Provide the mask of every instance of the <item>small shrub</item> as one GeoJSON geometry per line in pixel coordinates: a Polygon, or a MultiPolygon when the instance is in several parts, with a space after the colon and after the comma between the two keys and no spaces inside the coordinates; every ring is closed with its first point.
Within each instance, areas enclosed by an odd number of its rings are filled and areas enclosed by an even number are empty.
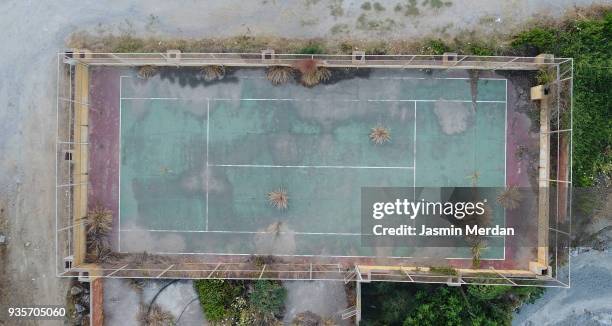
{"type": "Polygon", "coordinates": [[[364,2],[361,6],[361,9],[364,10],[368,11],[372,9],[372,4],[368,1],[364,2]]]}
{"type": "Polygon", "coordinates": [[[375,2],[373,5],[373,9],[378,12],[381,12],[386,10],[384,6],[379,2],[375,2]]]}
{"type": "Polygon", "coordinates": [[[536,55],[542,53],[551,53],[555,44],[556,34],[553,29],[537,27],[532,29],[522,32],[515,36],[511,43],[511,46],[518,50],[526,52],[529,55],[536,55]]]}
{"type": "Polygon", "coordinates": [[[423,50],[426,54],[439,55],[449,51],[448,47],[442,40],[438,39],[431,39],[427,41],[426,40],[423,50]]]}
{"type": "Polygon", "coordinates": [[[550,71],[546,69],[540,69],[537,74],[536,76],[536,80],[538,85],[546,85],[552,83],[555,79],[555,75],[553,71],[550,71]]]}
{"type": "Polygon", "coordinates": [[[244,286],[242,282],[223,280],[198,280],[193,283],[198,296],[199,300],[207,320],[214,322],[219,322],[225,319],[231,318],[233,314],[230,308],[232,302],[244,292],[244,286]]]}
{"type": "Polygon", "coordinates": [[[324,46],[318,43],[310,43],[298,51],[298,54],[323,54],[326,52],[324,46]]]}

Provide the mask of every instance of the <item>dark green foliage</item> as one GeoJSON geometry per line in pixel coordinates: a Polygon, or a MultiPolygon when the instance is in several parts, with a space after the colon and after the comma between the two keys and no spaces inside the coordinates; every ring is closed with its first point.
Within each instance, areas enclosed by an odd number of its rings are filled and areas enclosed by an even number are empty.
{"type": "Polygon", "coordinates": [[[374,283],[363,286],[364,297],[368,303],[363,312],[364,325],[510,325],[513,310],[523,302],[532,302],[543,293],[543,289],[534,287],[486,286],[473,286],[451,287],[444,285],[434,285],[416,284],[412,285],[400,284],[386,284],[374,283]]]}
{"type": "Polygon", "coordinates": [[[261,280],[254,283],[253,291],[250,295],[249,302],[255,311],[263,315],[270,315],[279,316],[282,314],[287,293],[285,288],[278,282],[263,280],[261,280]]]}
{"type": "Polygon", "coordinates": [[[230,309],[231,303],[244,292],[244,284],[239,281],[217,280],[199,280],[194,282],[194,286],[198,295],[202,307],[207,319],[211,321],[216,322],[232,317],[233,312],[230,309]]]}
{"type": "Polygon", "coordinates": [[[598,174],[603,173],[610,177],[612,164],[612,151],[608,149],[612,143],[612,93],[609,88],[612,83],[612,12],[608,10],[600,19],[585,19],[565,22],[562,28],[556,29],[549,27],[536,27],[518,34],[511,43],[517,53],[521,55],[536,55],[540,53],[551,53],[558,57],[569,57],[574,58],[573,149],[573,181],[580,186],[591,186],[598,174]]]}
{"type": "Polygon", "coordinates": [[[255,323],[269,324],[276,320],[277,317],[281,317],[284,310],[284,304],[286,297],[286,289],[278,282],[261,280],[255,282],[224,280],[199,280],[194,282],[194,286],[199,298],[200,303],[207,319],[212,322],[221,322],[224,324],[231,324],[243,322],[248,324],[255,323]]]}
{"type": "Polygon", "coordinates": [[[609,171],[606,167],[612,166],[612,152],[607,150],[612,142],[612,94],[610,87],[612,80],[612,12],[608,12],[603,19],[582,21],[569,25],[560,35],[558,41],[558,51],[555,55],[574,58],[574,95],[573,118],[573,164],[574,180],[581,186],[591,186],[598,173],[609,171]]]}
{"type": "Polygon", "coordinates": [[[309,43],[309,44],[302,48],[297,52],[300,54],[323,54],[326,52],[324,46],[320,44],[316,43],[309,43]]]}
{"type": "Polygon", "coordinates": [[[522,52],[526,55],[533,56],[543,53],[552,53],[556,38],[556,31],[550,28],[535,27],[535,28],[522,32],[515,36],[511,44],[515,48],[522,52]]]}
{"type": "Polygon", "coordinates": [[[478,285],[468,286],[467,289],[469,294],[474,297],[480,300],[484,301],[488,300],[492,300],[504,294],[513,288],[506,286],[500,286],[478,285]]]}

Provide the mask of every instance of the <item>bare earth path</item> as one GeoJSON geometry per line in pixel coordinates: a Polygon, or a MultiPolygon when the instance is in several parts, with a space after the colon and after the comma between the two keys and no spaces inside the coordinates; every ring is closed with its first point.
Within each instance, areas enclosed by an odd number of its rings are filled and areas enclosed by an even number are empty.
{"type": "Polygon", "coordinates": [[[565,8],[592,3],[585,0],[519,0],[429,1],[427,5],[410,6],[408,1],[402,0],[371,2],[372,7],[362,6],[365,1],[335,0],[258,0],[248,1],[226,0],[194,1],[179,7],[173,1],[113,1],[108,3],[93,0],[71,1],[64,0],[44,1],[4,0],[0,4],[0,231],[8,236],[8,245],[0,250],[0,326],[7,305],[62,304],[67,283],[55,277],[54,236],[54,220],[55,54],[62,48],[66,37],[75,30],[131,31],[137,34],[206,37],[258,34],[292,37],[343,37],[366,38],[395,37],[410,38],[423,35],[454,35],[464,29],[474,29],[483,34],[511,28],[519,25],[534,14],[560,15],[565,8]]]}

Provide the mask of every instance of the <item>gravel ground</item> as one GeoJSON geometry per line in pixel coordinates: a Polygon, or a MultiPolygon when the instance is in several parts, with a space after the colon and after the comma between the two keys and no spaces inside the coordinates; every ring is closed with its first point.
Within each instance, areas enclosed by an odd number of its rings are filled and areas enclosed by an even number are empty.
{"type": "Polygon", "coordinates": [[[575,255],[571,260],[571,288],[567,289],[556,288],[547,290],[543,296],[533,304],[524,306],[519,313],[515,315],[512,325],[612,325],[612,252],[593,251],[592,250],[575,255]]]}
{"type": "MultiPolygon", "coordinates": [[[[559,16],[565,8],[593,3],[585,0],[480,0],[457,2],[452,0],[419,2],[416,7],[407,6],[404,0],[372,2],[370,11],[362,8],[365,1],[333,0],[242,1],[234,0],[192,1],[178,7],[173,1],[150,0],[105,2],[92,0],[71,1],[67,0],[43,1],[5,0],[0,3],[0,52],[0,210],[0,231],[7,236],[8,245],[0,251],[0,308],[9,305],[62,304],[68,283],[55,277],[54,228],[55,72],[55,53],[64,47],[65,38],[72,32],[81,29],[108,32],[133,32],[137,35],[155,35],[207,37],[260,34],[293,37],[346,37],[378,39],[382,37],[453,36],[467,29],[474,29],[478,35],[513,29],[532,17],[541,14],[559,16]]],[[[55,321],[42,324],[60,324],[55,321]]]]}

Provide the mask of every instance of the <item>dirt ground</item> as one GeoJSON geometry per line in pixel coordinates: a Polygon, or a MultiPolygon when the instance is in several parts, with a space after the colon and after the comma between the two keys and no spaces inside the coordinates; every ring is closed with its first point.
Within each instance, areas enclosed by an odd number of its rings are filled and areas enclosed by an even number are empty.
{"type": "Polygon", "coordinates": [[[339,312],[347,308],[347,301],[344,283],[331,281],[327,282],[297,281],[285,282],[283,284],[287,290],[287,297],[285,305],[285,316],[284,321],[287,325],[295,318],[297,314],[307,311],[313,312],[325,319],[333,320],[340,325],[349,325],[348,321],[341,320],[339,312]]]}
{"type": "Polygon", "coordinates": [[[191,281],[186,280],[173,282],[168,285],[169,281],[153,281],[145,282],[140,286],[135,286],[127,280],[117,279],[106,279],[104,282],[104,297],[105,325],[128,325],[139,326],[138,317],[140,305],[144,304],[148,305],[155,299],[154,303],[158,305],[165,311],[171,313],[177,325],[205,325],[209,324],[205,320],[196,294],[191,281]]]}
{"type": "Polygon", "coordinates": [[[152,35],[196,37],[247,35],[275,35],[289,37],[343,37],[378,39],[382,37],[409,38],[426,35],[451,37],[471,28],[482,34],[512,30],[534,16],[547,15],[557,16],[570,6],[591,4],[589,0],[479,0],[459,2],[455,0],[406,1],[402,0],[372,2],[341,0],[261,0],[257,1],[217,0],[193,2],[180,6],[170,1],[116,1],[109,3],[91,0],[74,1],[64,0],[34,2],[15,0],[0,1],[0,42],[2,46],[0,58],[0,207],[0,233],[6,234],[8,244],[0,249],[0,324],[8,324],[3,315],[7,305],[63,304],[67,282],[55,277],[54,214],[55,89],[55,53],[63,48],[66,37],[72,32],[83,29],[95,32],[131,32],[137,35],[152,35]]]}

